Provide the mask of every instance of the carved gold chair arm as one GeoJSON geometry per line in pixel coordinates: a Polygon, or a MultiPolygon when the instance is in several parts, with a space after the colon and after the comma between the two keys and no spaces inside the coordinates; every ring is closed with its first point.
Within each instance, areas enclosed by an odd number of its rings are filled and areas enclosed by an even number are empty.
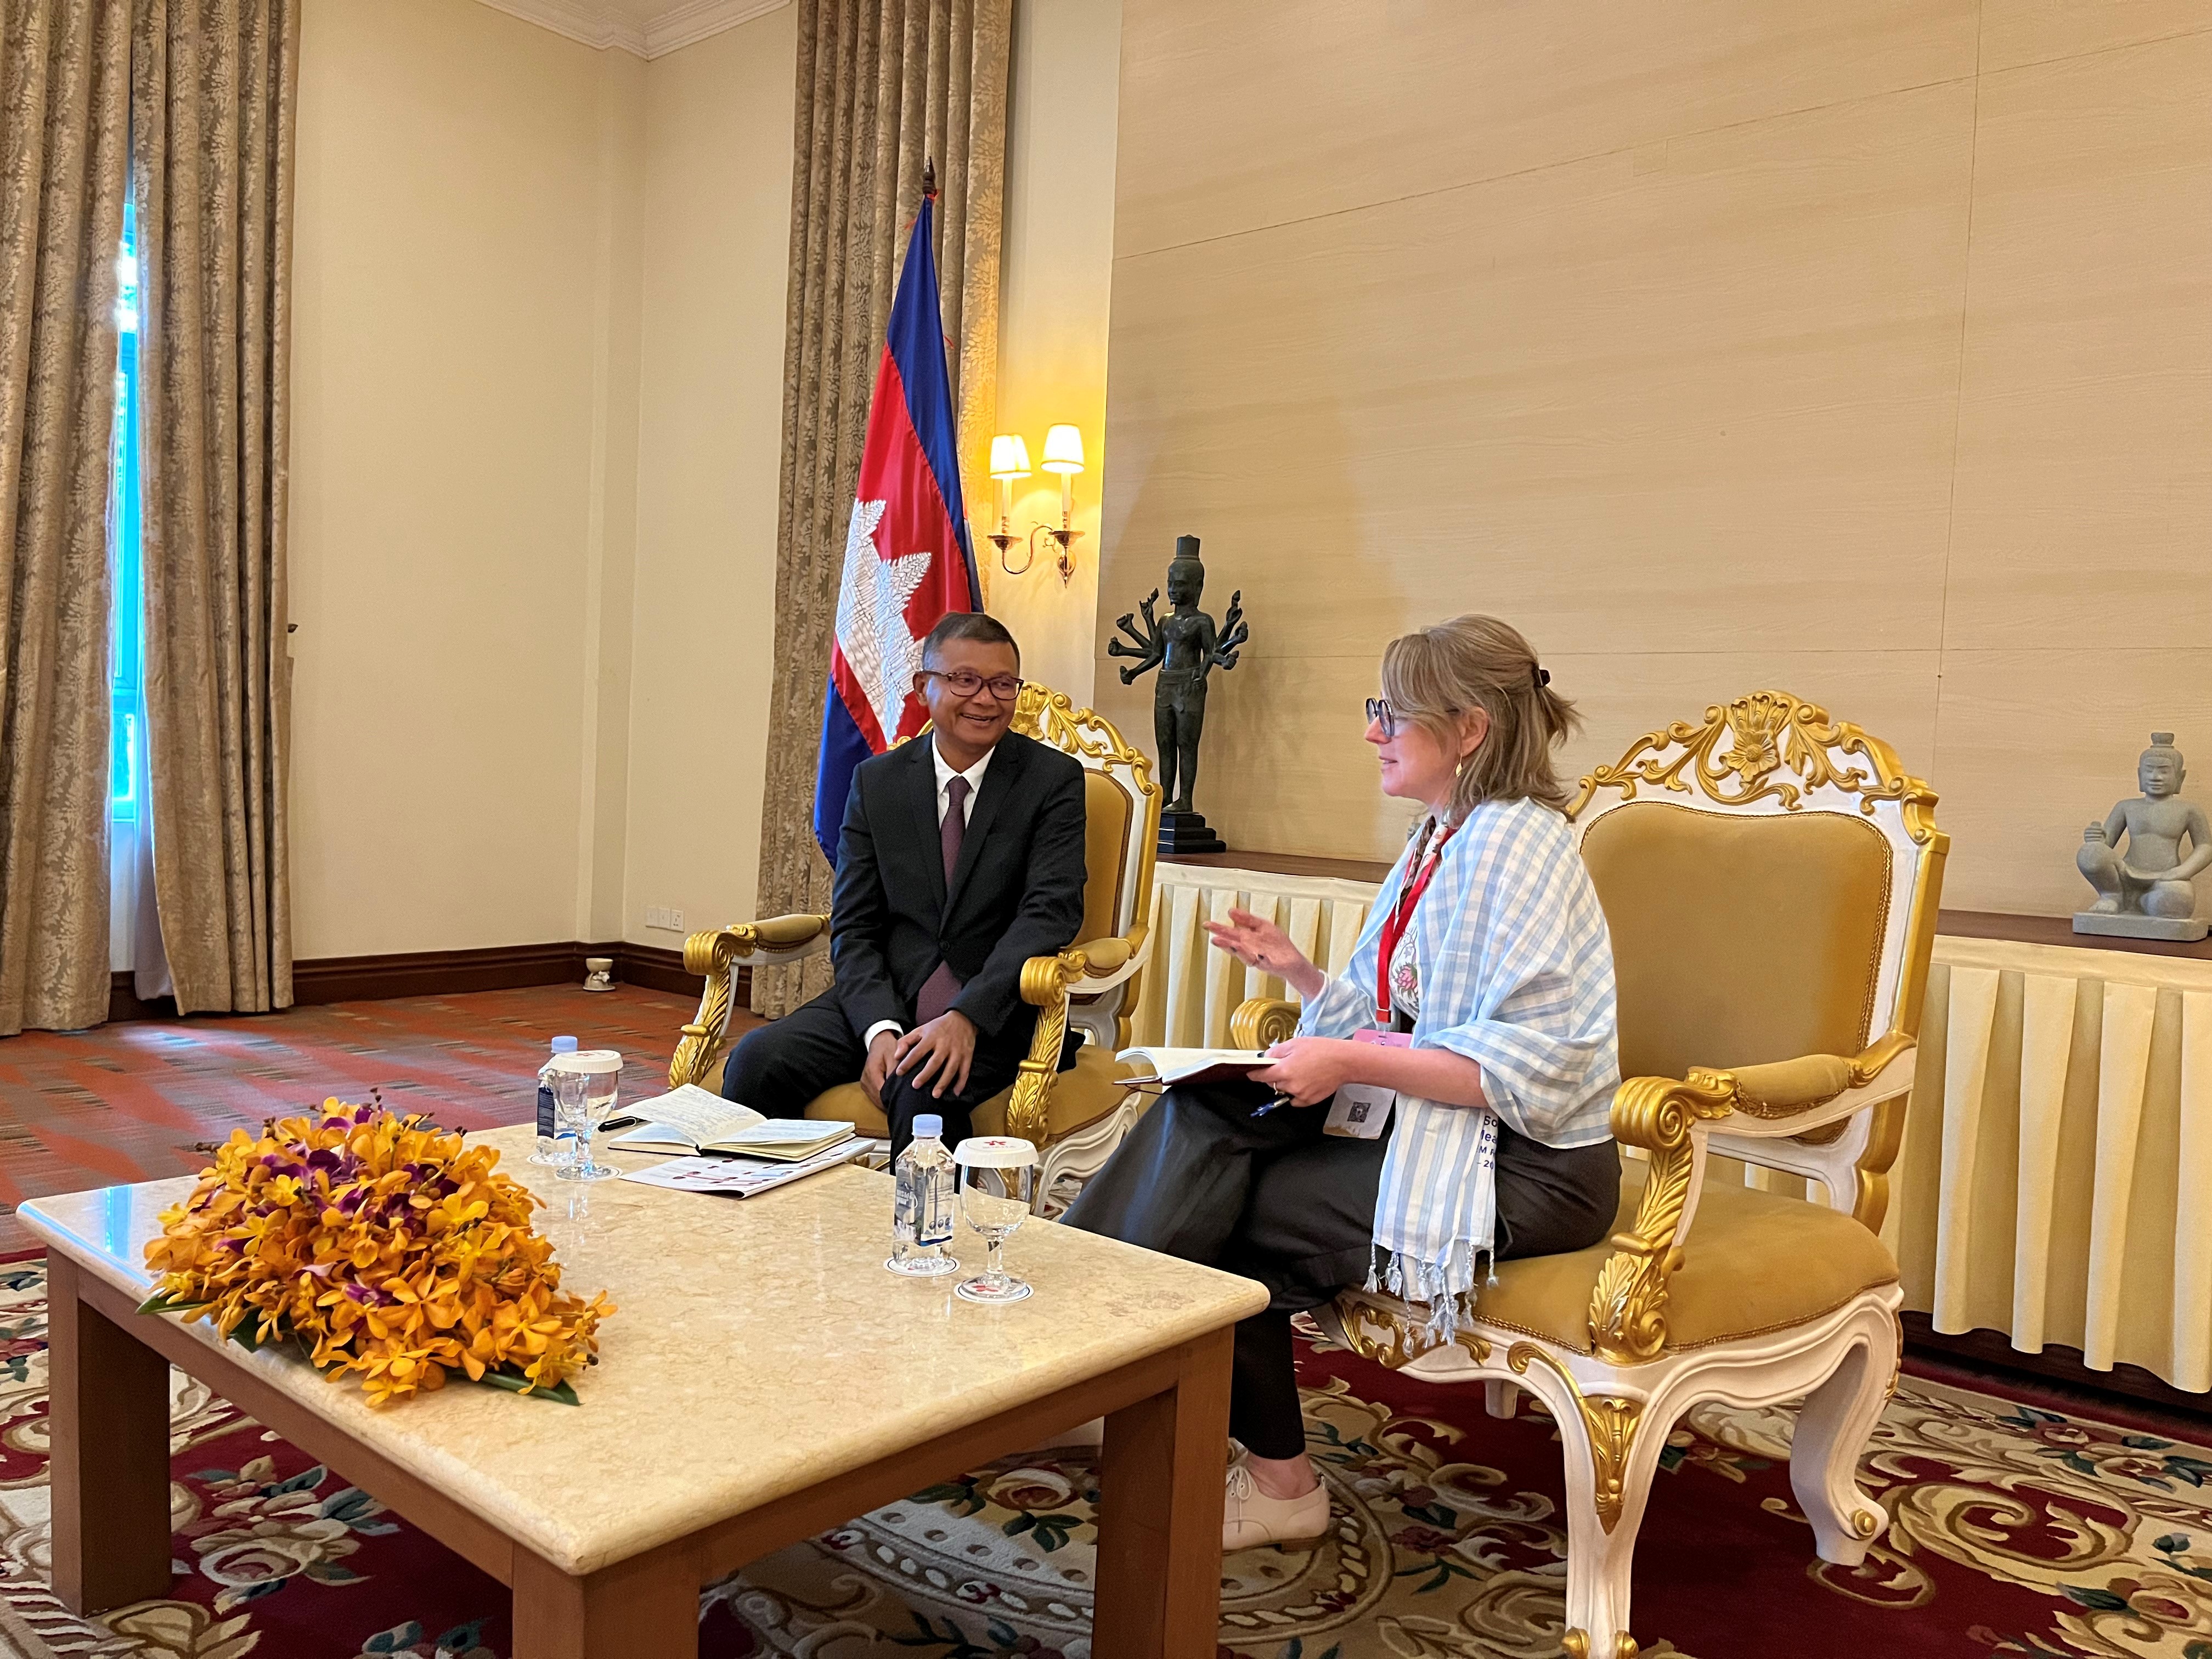
{"type": "Polygon", "coordinates": [[[1006,1113],[1006,1133],[1042,1146],[1048,1136],[1050,1097],[1065,1042],[1071,998],[1100,994],[1126,981],[1145,963],[1149,932],[1141,923],[1127,936],[1111,936],[1077,945],[1057,955],[1033,957],[1024,963],[1021,981],[1022,999],[1040,1010],[1029,1052],[1021,1062],[1006,1113]]]}
{"type": "Polygon", "coordinates": [[[1285,1041],[1296,1034],[1300,1012],[1299,1004],[1280,999],[1255,998],[1244,1000],[1232,1012],[1230,1022],[1231,1043],[1233,1048],[1264,1050],[1280,1042],[1285,1041]]]}
{"type": "Polygon", "coordinates": [[[727,1030],[734,992],[735,968],[740,965],[772,965],[801,959],[827,947],[830,917],[801,913],[689,934],[684,951],[686,971],[703,977],[702,998],[696,1018],[684,1027],[668,1072],[671,1088],[706,1083],[727,1030]]]}
{"type": "MultiPolygon", "coordinates": [[[[1854,1058],[1820,1054],[1729,1070],[1692,1068],[1686,1079],[1637,1078],[1624,1082],[1613,1100],[1610,1125],[1616,1141],[1649,1152],[1650,1167],[1632,1230],[1615,1235],[1593,1294],[1588,1321],[1595,1352],[1613,1364],[1644,1364],[1664,1349],[1668,1280],[1684,1260],[1680,1229],[1698,1169],[1696,1128],[1738,1115],[1759,1121],[1762,1128],[1819,1115],[1854,1090],[1864,1090],[1914,1050],[1912,1037],[1892,1032],[1854,1058]]],[[[1870,1091],[1865,1101],[1839,1109],[1845,1115],[1880,1104],[1890,1093],[1870,1091]]]]}
{"type": "Polygon", "coordinates": [[[1617,1141],[1648,1152],[1650,1166],[1632,1228],[1611,1238],[1613,1252],[1601,1269],[1588,1315],[1595,1353],[1613,1364],[1641,1364],[1657,1358],[1665,1345],[1668,1282],[1683,1256],[1676,1237],[1698,1166],[1692,1129],[1698,1123],[1727,1117],[1733,1109],[1738,1086],[1729,1073],[1693,1068],[1686,1080],[1636,1077],[1621,1084],[1611,1108],[1611,1129],[1617,1141]]]}

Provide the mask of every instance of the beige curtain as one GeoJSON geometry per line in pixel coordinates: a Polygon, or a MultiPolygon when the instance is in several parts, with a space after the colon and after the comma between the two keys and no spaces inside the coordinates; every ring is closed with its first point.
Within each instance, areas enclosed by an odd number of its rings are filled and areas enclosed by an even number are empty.
{"type": "Polygon", "coordinates": [[[0,1033],[90,1026],[105,1018],[108,999],[109,580],[106,520],[117,349],[115,270],[127,183],[128,16],[102,0],[0,0],[0,1033]]]}
{"type": "MultiPolygon", "coordinates": [[[[937,249],[949,364],[957,405],[964,494],[975,500],[994,411],[999,280],[1012,0],[800,0],[775,650],[759,884],[761,914],[830,909],[830,872],[811,830],[816,767],[839,572],[873,383],[906,233],[921,199],[925,158],[934,158],[940,191],[937,249]]],[[[769,1015],[784,1013],[829,984],[827,957],[754,977],[753,1007],[769,1015]]]]}
{"type": "Polygon", "coordinates": [[[2212,963],[2115,951],[1941,938],[1931,973],[1912,1103],[1893,1182],[1893,1231],[1910,1309],[1930,1313],[1936,1331],[1998,1330],[2025,1353],[2052,1346],[2079,1350],[2090,1370],[2136,1364],[2184,1390],[2212,1391],[2212,963]]]}
{"type": "Polygon", "coordinates": [[[285,568],[293,147],[299,29],[297,0],[133,0],[133,161],[145,298],[140,380],[145,410],[143,568],[155,886],[163,940],[180,1011],[281,1009],[292,1002],[285,798],[289,703],[285,568]]]}

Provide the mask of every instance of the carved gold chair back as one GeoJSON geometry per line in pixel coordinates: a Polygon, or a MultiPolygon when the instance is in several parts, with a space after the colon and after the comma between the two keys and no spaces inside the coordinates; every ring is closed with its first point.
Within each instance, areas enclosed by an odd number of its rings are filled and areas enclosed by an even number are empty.
{"type": "MultiPolygon", "coordinates": [[[[1759,690],[1640,737],[1617,763],[1595,769],[1567,809],[1607,915],[1616,962],[1622,1077],[1686,1079],[1693,1068],[1727,1069],[1770,1090],[1771,1106],[1750,1087],[1736,1096],[1735,1111],[1756,1118],[1795,1116],[1810,1098],[1864,1081],[1913,1046],[1919,1026],[1948,840],[1935,826],[1933,792],[1905,773],[1889,744],[1784,691],[1759,690]],[[1853,1077],[1815,1075],[1824,1060],[1849,1066],[1853,1077]]],[[[1868,1111],[1785,1137],[1711,1134],[1711,1150],[1818,1182],[1828,1203],[1879,1231],[1908,1098],[1901,1093],[1868,1111]]]]}

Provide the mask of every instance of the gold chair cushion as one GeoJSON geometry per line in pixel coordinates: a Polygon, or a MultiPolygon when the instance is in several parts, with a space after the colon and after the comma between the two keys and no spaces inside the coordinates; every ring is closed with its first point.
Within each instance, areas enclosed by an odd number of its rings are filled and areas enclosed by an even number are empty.
{"type": "Polygon", "coordinates": [[[1692,1066],[1736,1068],[1812,1055],[1856,1055],[1868,1046],[1889,902],[1892,849],[1875,825],[1855,815],[1819,811],[1748,816],[1723,814],[1642,799],[1611,809],[1589,825],[1581,848],[1609,922],[1618,987],[1620,1061],[1622,1076],[1685,1077],[1692,1066]]]}
{"type": "Polygon", "coordinates": [[[1742,1095],[1751,1102],[1776,1109],[1802,1109],[1829,1101],[1850,1086],[1850,1062],[1837,1055],[1814,1054],[1765,1065],[1737,1066],[1732,1070],[1742,1095]]]}
{"type": "MultiPolygon", "coordinates": [[[[1127,1092],[1116,1079],[1135,1074],[1133,1070],[1094,1043],[1085,1042],[1073,1069],[1057,1074],[1048,1097],[1046,1146],[1097,1121],[1119,1107],[1127,1092]]],[[[889,1135],[888,1121],[860,1085],[855,1082],[828,1091],[810,1103],[805,1115],[809,1119],[845,1121],[854,1124],[859,1133],[880,1138],[889,1135]]],[[[994,1136],[1006,1133],[1006,1112],[1012,1091],[1011,1087],[994,1095],[975,1109],[971,1120],[974,1133],[994,1136]]]]}
{"type": "MultiPolygon", "coordinates": [[[[1832,1312],[1863,1291],[1896,1281],[1899,1268],[1878,1237],[1851,1217],[1812,1202],[1716,1181],[1705,1187],[1686,1244],[1684,1264],[1669,1280],[1667,1351],[1677,1352],[1785,1328],[1832,1312]]],[[[1613,1250],[1609,1238],[1579,1252],[1501,1262],[1496,1285],[1479,1291],[1475,1314],[1484,1323],[1547,1339],[1584,1353],[1592,1350],[1588,1313],[1600,1271],[1613,1250]]],[[[1622,1196],[1614,1231],[1632,1228],[1647,1170],[1640,1161],[1624,1160],[1622,1196]]]]}

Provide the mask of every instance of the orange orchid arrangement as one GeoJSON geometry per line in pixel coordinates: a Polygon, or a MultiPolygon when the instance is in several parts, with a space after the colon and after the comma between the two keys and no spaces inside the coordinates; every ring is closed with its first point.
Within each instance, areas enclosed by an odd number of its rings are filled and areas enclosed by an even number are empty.
{"type": "Polygon", "coordinates": [[[357,1372],[372,1405],[441,1389],[450,1376],[577,1404],[569,1378],[596,1358],[598,1324],[616,1310],[602,1294],[587,1301],[559,1291],[561,1271],[530,1218],[541,1201],[512,1178],[494,1172],[499,1154],[413,1116],[331,1099],[319,1116],[270,1122],[258,1138],[235,1130],[186,1200],[162,1212],[163,1235],[146,1246],[147,1264],[163,1276],[142,1312],[184,1312],[252,1350],[272,1340],[298,1340],[328,1379],[357,1372]]]}

